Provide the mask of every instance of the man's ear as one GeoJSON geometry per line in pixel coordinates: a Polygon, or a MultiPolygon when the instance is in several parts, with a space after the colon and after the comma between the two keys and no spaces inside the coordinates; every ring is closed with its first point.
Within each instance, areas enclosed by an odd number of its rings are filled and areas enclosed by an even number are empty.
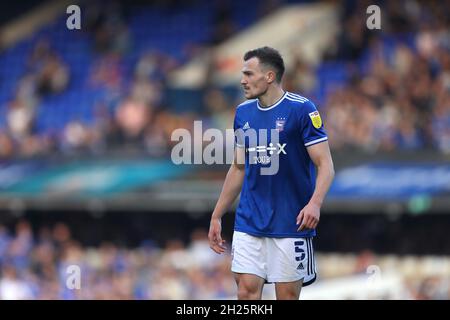
{"type": "Polygon", "coordinates": [[[276,78],[275,72],[270,70],[266,74],[266,81],[269,83],[275,82],[276,78]]]}

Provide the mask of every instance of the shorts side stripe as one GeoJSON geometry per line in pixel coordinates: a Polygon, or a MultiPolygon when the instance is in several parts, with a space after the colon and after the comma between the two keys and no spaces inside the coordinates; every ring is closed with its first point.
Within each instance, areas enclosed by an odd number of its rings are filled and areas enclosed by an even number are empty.
{"type": "Polygon", "coordinates": [[[308,266],[307,271],[309,276],[312,272],[311,271],[311,256],[310,245],[310,241],[309,243],[310,238],[306,238],[307,247],[308,257],[308,266]]]}

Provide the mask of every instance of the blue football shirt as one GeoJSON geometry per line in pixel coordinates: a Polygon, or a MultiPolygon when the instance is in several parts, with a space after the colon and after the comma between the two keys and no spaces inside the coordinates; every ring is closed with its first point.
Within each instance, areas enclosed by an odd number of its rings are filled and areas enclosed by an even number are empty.
{"type": "Polygon", "coordinates": [[[261,107],[257,99],[244,102],[237,107],[234,122],[234,130],[242,134],[236,134],[236,147],[245,148],[245,175],[235,219],[235,230],[247,233],[255,236],[274,237],[311,237],[316,235],[316,230],[307,230],[297,231],[296,219],[301,210],[309,201],[314,191],[316,174],[314,165],[307,151],[307,147],[328,140],[320,116],[314,104],[308,99],[296,94],[285,92],[278,102],[269,107],[261,107]],[[275,167],[274,163],[278,163],[276,174],[262,174],[262,169],[271,166],[275,167]],[[249,134],[252,129],[256,136],[256,140],[249,134]],[[274,132],[278,135],[278,139],[272,139],[275,137],[274,132]]]}

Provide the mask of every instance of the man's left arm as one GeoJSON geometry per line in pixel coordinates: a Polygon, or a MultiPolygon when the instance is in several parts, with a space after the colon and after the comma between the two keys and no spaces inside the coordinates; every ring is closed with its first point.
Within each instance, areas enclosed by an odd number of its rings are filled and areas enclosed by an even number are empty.
{"type": "Polygon", "coordinates": [[[309,229],[315,229],[320,219],[320,209],[334,177],[334,167],[330,151],[328,142],[324,141],[307,147],[307,150],[311,159],[317,168],[317,174],[315,190],[308,204],[302,209],[297,218],[297,225],[300,225],[298,230],[309,229]]]}

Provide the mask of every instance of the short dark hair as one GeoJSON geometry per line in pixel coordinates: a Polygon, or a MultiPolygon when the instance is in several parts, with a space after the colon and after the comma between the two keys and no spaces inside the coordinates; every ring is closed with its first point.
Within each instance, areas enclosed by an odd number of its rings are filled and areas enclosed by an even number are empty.
{"type": "Polygon", "coordinates": [[[260,63],[275,68],[276,79],[278,83],[282,83],[281,82],[285,69],[284,62],[282,56],[277,50],[267,46],[251,50],[245,53],[244,58],[244,62],[254,57],[258,58],[260,63]]]}

